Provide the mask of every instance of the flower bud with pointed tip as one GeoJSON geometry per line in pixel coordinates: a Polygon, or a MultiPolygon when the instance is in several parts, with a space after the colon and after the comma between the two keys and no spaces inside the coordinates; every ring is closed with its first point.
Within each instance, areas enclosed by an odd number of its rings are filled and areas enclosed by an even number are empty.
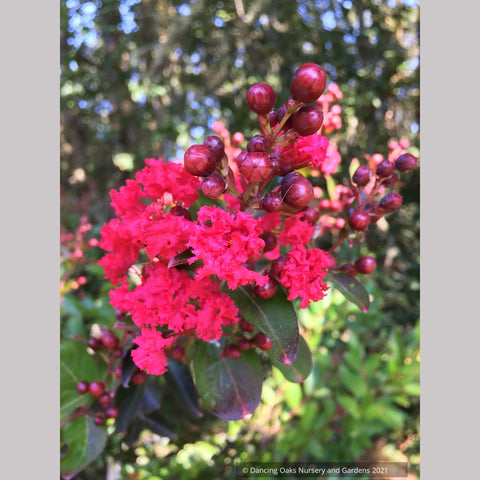
{"type": "Polygon", "coordinates": [[[403,201],[403,196],[396,192],[392,192],[387,194],[381,199],[379,203],[379,207],[388,212],[392,212],[400,207],[403,201]]]}
{"type": "Polygon", "coordinates": [[[415,168],[417,164],[417,158],[411,154],[410,153],[406,153],[401,155],[400,155],[395,162],[395,169],[396,169],[401,172],[406,172],[411,170],[415,168]]]}
{"type": "Polygon", "coordinates": [[[324,91],[326,86],[327,76],[322,67],[313,63],[305,63],[298,68],[293,77],[290,86],[290,91],[293,99],[306,103],[311,103],[318,99],[324,91]]]}
{"type": "Polygon", "coordinates": [[[298,134],[305,137],[313,134],[319,130],[323,123],[324,117],[323,113],[320,107],[316,104],[310,104],[312,105],[307,105],[301,108],[294,114],[293,119],[293,127],[298,134]]]}
{"type": "Polygon", "coordinates": [[[369,256],[365,256],[356,260],[354,264],[355,268],[359,273],[364,274],[368,274],[374,271],[377,265],[376,261],[373,257],[369,256]]]}
{"type": "Polygon", "coordinates": [[[357,168],[354,173],[352,177],[352,181],[358,186],[365,186],[369,181],[371,177],[371,171],[369,167],[365,165],[362,165],[357,168]]]}
{"type": "Polygon", "coordinates": [[[193,145],[184,153],[184,167],[191,175],[205,177],[211,174],[215,169],[216,164],[214,155],[212,153],[205,145],[193,145]]]}
{"type": "Polygon", "coordinates": [[[302,209],[307,207],[313,197],[313,187],[309,181],[299,172],[290,172],[282,178],[281,189],[283,200],[287,205],[298,209],[302,209]]]}
{"type": "Polygon", "coordinates": [[[352,212],[348,218],[349,225],[353,230],[360,231],[365,230],[368,226],[370,222],[369,214],[363,211],[356,210],[352,212]]]}
{"type": "Polygon", "coordinates": [[[255,113],[260,114],[268,114],[274,106],[276,98],[275,93],[271,86],[262,82],[253,84],[249,89],[246,98],[249,109],[255,113]]]}
{"type": "Polygon", "coordinates": [[[204,145],[210,150],[214,157],[216,163],[220,162],[225,153],[224,148],[224,143],[220,136],[212,135],[207,137],[204,141],[204,145]]]}
{"type": "Polygon", "coordinates": [[[216,199],[218,198],[225,192],[227,188],[225,180],[223,176],[217,173],[213,173],[203,179],[201,185],[201,190],[203,194],[209,198],[216,199]]]}

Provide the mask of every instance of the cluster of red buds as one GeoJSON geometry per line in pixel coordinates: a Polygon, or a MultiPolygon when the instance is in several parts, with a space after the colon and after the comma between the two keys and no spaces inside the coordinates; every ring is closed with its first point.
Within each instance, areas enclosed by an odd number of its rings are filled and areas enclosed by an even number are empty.
{"type": "Polygon", "coordinates": [[[108,251],[100,261],[106,275],[117,287],[110,292],[112,306],[130,314],[139,333],[133,341],[139,346],[131,352],[136,366],[158,376],[167,370],[168,357],[185,362],[187,348],[191,341],[227,339],[223,356],[236,359],[247,349],[269,350],[273,343],[264,333],[246,322],[239,307],[227,292],[245,285],[255,297],[268,300],[283,288],[289,302],[300,298],[300,309],[322,299],[329,287],[323,280],[328,269],[345,271],[352,275],[372,273],[377,264],[373,257],[361,257],[351,266],[336,266],[333,253],[345,240],[361,242],[369,226],[400,207],[403,198],[397,191],[399,175],[417,166],[417,159],[405,150],[406,143],[395,145],[386,160],[379,153],[367,157],[368,165],[360,165],[344,185],[336,185],[332,178],[341,160],[336,145],[321,134],[341,127],[341,106],[332,104],[343,97],[336,84],[327,85],[327,76],[322,66],[306,62],[295,71],[290,84],[290,96],[278,106],[275,92],[269,84],[258,81],[247,90],[246,101],[249,109],[257,115],[260,131],[247,140],[242,132],[231,134],[219,120],[211,127],[216,135],[208,135],[203,143],[190,146],[184,154],[183,164],[147,158],[145,168],[118,190],[110,192],[117,217],[103,226],[100,247],[108,251]],[[333,239],[328,251],[318,248],[316,240],[328,233],[333,239]],[[201,191],[211,202],[191,211],[201,191]],[[128,277],[133,268],[137,272],[138,282],[130,287],[128,277]],[[325,177],[326,188],[319,187],[319,177],[325,177]]]}

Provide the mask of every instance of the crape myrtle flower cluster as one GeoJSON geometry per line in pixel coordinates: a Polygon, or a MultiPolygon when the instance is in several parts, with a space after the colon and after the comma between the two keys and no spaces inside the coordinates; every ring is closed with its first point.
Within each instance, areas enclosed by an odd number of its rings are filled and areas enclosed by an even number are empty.
{"type": "Polygon", "coordinates": [[[249,109],[257,115],[261,132],[247,140],[240,131],[232,135],[219,120],[211,126],[215,134],[208,136],[203,143],[189,146],[182,162],[165,162],[161,159],[147,159],[145,167],[123,186],[110,192],[116,217],[102,227],[100,247],[108,251],[100,261],[106,276],[116,287],[110,292],[112,306],[128,313],[138,330],[132,355],[135,364],[149,374],[162,375],[166,370],[169,357],[185,360],[185,345],[196,339],[209,342],[228,336],[223,355],[238,359],[243,351],[252,348],[267,350],[273,346],[271,340],[244,319],[228,292],[243,286],[259,299],[269,299],[283,288],[289,301],[299,300],[299,307],[304,308],[324,297],[329,287],[324,280],[328,269],[347,270],[349,274],[370,273],[377,266],[373,257],[363,257],[352,265],[338,266],[333,255],[335,248],[352,234],[360,234],[385,214],[394,211],[402,204],[402,196],[396,192],[386,193],[386,189],[397,184],[398,174],[416,167],[417,159],[408,153],[359,166],[348,185],[337,185],[330,199],[300,171],[308,168],[313,176],[327,176],[336,172],[341,159],[335,144],[329,142],[323,131],[330,132],[341,127],[341,106],[332,103],[343,97],[336,84],[327,85],[327,77],[322,67],[313,63],[305,63],[296,70],[290,84],[290,97],[276,109],[276,94],[270,85],[260,82],[249,87],[246,99],[249,109]],[[328,252],[315,247],[314,240],[327,232],[333,232],[339,239],[328,252]]]}

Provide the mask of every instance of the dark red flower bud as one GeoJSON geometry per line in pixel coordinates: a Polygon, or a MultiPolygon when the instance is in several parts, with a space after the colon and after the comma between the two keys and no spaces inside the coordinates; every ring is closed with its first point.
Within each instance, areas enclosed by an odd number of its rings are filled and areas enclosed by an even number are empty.
{"type": "Polygon", "coordinates": [[[388,178],[384,179],[382,185],[383,185],[387,187],[394,185],[398,180],[399,179],[398,175],[394,172],[388,178]]]}
{"type": "Polygon", "coordinates": [[[348,274],[352,276],[356,276],[358,272],[357,271],[355,267],[350,263],[348,263],[343,265],[338,269],[342,272],[348,274]]]}
{"type": "Polygon", "coordinates": [[[98,426],[102,425],[105,421],[105,419],[103,415],[99,414],[94,417],[94,424],[98,426]]]}
{"type": "Polygon", "coordinates": [[[368,226],[370,222],[370,218],[368,213],[361,211],[356,210],[351,213],[348,219],[349,224],[352,229],[358,231],[365,230],[368,226]]]}
{"type": "Polygon", "coordinates": [[[216,164],[215,158],[212,152],[204,145],[193,145],[184,153],[184,167],[192,175],[204,177],[210,175],[214,171],[216,164]]]}
{"type": "Polygon", "coordinates": [[[324,117],[323,112],[317,104],[310,104],[312,105],[307,105],[301,108],[294,114],[293,119],[293,127],[298,134],[302,136],[308,136],[313,134],[319,130],[323,123],[324,117]]]}
{"type": "Polygon", "coordinates": [[[240,330],[246,332],[250,332],[254,330],[255,328],[255,326],[248,322],[242,317],[241,317],[239,322],[239,326],[240,330]]]}
{"type": "Polygon", "coordinates": [[[283,270],[284,267],[288,261],[288,254],[284,254],[273,261],[270,267],[269,274],[277,283],[281,285],[281,274],[283,270]]]}
{"type": "Polygon", "coordinates": [[[226,190],[227,188],[225,180],[223,176],[217,173],[213,173],[203,179],[201,185],[201,190],[205,196],[209,198],[216,199],[220,197],[226,190]]]}
{"type": "Polygon", "coordinates": [[[290,91],[293,99],[301,102],[308,103],[313,102],[318,99],[325,89],[327,80],[327,76],[323,68],[316,64],[312,63],[305,63],[298,68],[293,77],[290,86],[290,91]]]}
{"type": "Polygon", "coordinates": [[[170,351],[170,355],[172,359],[179,361],[184,361],[185,359],[185,350],[183,346],[181,345],[175,345],[170,351]]]}
{"type": "Polygon", "coordinates": [[[315,208],[311,207],[307,207],[307,209],[303,212],[302,219],[312,224],[315,224],[319,218],[319,214],[317,210],[315,208]]]}
{"type": "Polygon", "coordinates": [[[275,110],[271,110],[268,114],[268,119],[270,126],[271,127],[273,128],[278,122],[277,117],[277,113],[275,110]]]}
{"type": "Polygon", "coordinates": [[[369,256],[365,256],[356,260],[354,264],[355,267],[358,272],[364,274],[368,274],[375,270],[375,269],[377,265],[376,261],[373,257],[369,256]]]}
{"type": "Polygon", "coordinates": [[[185,208],[177,205],[171,209],[169,213],[170,213],[175,216],[182,216],[188,220],[191,221],[192,219],[191,215],[188,209],[185,208]]]}
{"type": "Polygon", "coordinates": [[[298,209],[302,209],[308,206],[313,197],[313,187],[309,181],[299,172],[290,172],[282,178],[281,186],[281,190],[284,202],[290,206],[298,209]]]}
{"type": "Polygon", "coordinates": [[[260,207],[269,213],[276,212],[280,210],[283,202],[281,194],[277,192],[269,192],[261,199],[260,203],[260,207]]]}
{"type": "Polygon", "coordinates": [[[88,343],[87,341],[88,346],[94,350],[97,350],[101,348],[103,344],[102,343],[100,339],[94,337],[90,337],[92,338],[89,338],[88,343]]]}
{"type": "Polygon", "coordinates": [[[243,351],[247,350],[251,348],[251,344],[249,339],[245,338],[241,338],[239,339],[238,340],[238,345],[242,351],[243,351]]]}
{"type": "Polygon", "coordinates": [[[262,299],[267,299],[271,298],[275,295],[277,287],[273,280],[269,278],[268,282],[263,286],[257,285],[253,286],[253,291],[256,296],[262,299]]]}
{"type": "Polygon", "coordinates": [[[381,199],[379,203],[379,207],[388,212],[392,212],[400,207],[403,201],[403,196],[396,192],[392,192],[387,194],[381,199]]]}
{"type": "Polygon", "coordinates": [[[103,382],[97,381],[93,381],[89,386],[89,391],[92,396],[98,397],[102,396],[105,392],[105,385],[103,382]]]}
{"type": "Polygon", "coordinates": [[[139,385],[144,383],[146,379],[147,375],[145,371],[141,370],[137,370],[131,377],[132,381],[135,385],[139,385]]]}
{"type": "Polygon", "coordinates": [[[99,402],[103,405],[109,404],[111,400],[111,397],[109,393],[105,393],[99,398],[99,402]]]}
{"type": "Polygon", "coordinates": [[[253,337],[252,338],[252,342],[259,348],[263,350],[267,350],[272,349],[273,345],[270,339],[264,333],[260,332],[253,337]]]}
{"type": "Polygon", "coordinates": [[[352,177],[352,181],[358,186],[365,186],[369,181],[371,177],[371,171],[369,167],[365,165],[362,165],[357,168],[354,173],[352,177]]]}
{"type": "Polygon", "coordinates": [[[265,83],[260,82],[252,85],[249,89],[247,93],[247,104],[250,110],[258,114],[268,114],[274,106],[276,98],[275,93],[271,86],[265,83]]]}
{"type": "Polygon", "coordinates": [[[236,359],[240,358],[242,350],[239,345],[235,344],[227,344],[224,350],[223,355],[232,359],[236,359]]]}
{"type": "Polygon", "coordinates": [[[264,249],[264,253],[272,250],[276,247],[278,242],[275,234],[271,232],[265,231],[260,236],[260,238],[264,240],[265,244],[264,249]]]}
{"type": "Polygon", "coordinates": [[[108,407],[105,413],[106,418],[117,418],[119,414],[119,408],[113,405],[109,406],[111,407],[108,407]]]}
{"type": "Polygon", "coordinates": [[[89,382],[85,381],[80,381],[79,383],[78,381],[76,388],[78,393],[83,394],[87,393],[89,390],[89,382]]]}
{"type": "Polygon", "coordinates": [[[247,145],[247,151],[250,152],[267,152],[269,144],[269,143],[266,137],[262,135],[256,135],[250,139],[247,145]]]}
{"type": "Polygon", "coordinates": [[[395,162],[395,167],[398,171],[402,172],[406,172],[411,170],[415,168],[417,164],[417,158],[411,154],[410,153],[406,153],[401,155],[400,155],[395,162]]]}
{"type": "MultiPolygon", "coordinates": [[[[281,104],[283,105],[278,109],[277,114],[277,122],[280,123],[287,112],[287,109],[285,104],[281,104]]],[[[291,115],[290,115],[288,119],[286,121],[283,127],[284,132],[285,131],[291,128],[293,128],[293,119],[291,115]]]]}
{"type": "Polygon", "coordinates": [[[213,155],[216,163],[220,162],[225,153],[224,148],[224,142],[219,136],[213,135],[207,137],[204,142],[204,146],[208,148],[213,155]]]}
{"type": "Polygon", "coordinates": [[[101,337],[100,339],[104,346],[110,349],[115,349],[118,345],[119,342],[118,337],[111,331],[107,330],[102,332],[101,337]]]}
{"type": "Polygon", "coordinates": [[[384,160],[377,166],[376,170],[376,174],[381,178],[384,178],[389,177],[392,173],[395,165],[388,160],[384,160]]]}
{"type": "Polygon", "coordinates": [[[269,155],[261,152],[249,152],[241,161],[239,168],[242,175],[248,180],[254,182],[262,182],[268,179],[275,170],[269,155]]]}

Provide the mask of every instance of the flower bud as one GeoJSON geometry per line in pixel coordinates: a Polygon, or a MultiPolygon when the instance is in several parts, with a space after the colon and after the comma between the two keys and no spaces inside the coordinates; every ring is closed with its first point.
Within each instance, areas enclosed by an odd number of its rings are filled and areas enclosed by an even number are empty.
{"type": "Polygon", "coordinates": [[[265,253],[271,251],[276,247],[278,243],[276,235],[273,233],[268,231],[264,231],[260,236],[260,238],[264,240],[265,243],[264,250],[265,253]]]}
{"type": "Polygon", "coordinates": [[[281,274],[283,270],[283,269],[288,261],[288,254],[284,254],[273,261],[270,267],[269,275],[272,278],[280,285],[281,285],[281,274]]]}
{"type": "Polygon", "coordinates": [[[243,142],[245,138],[243,133],[239,132],[235,132],[232,137],[232,142],[237,145],[243,142]]]}
{"type": "Polygon", "coordinates": [[[225,153],[224,148],[224,143],[222,139],[216,135],[212,135],[207,137],[204,142],[204,146],[208,148],[213,155],[216,163],[220,162],[225,153]]]}
{"type": "Polygon", "coordinates": [[[284,202],[290,206],[298,209],[302,209],[308,206],[313,197],[313,187],[309,181],[299,172],[290,172],[282,178],[281,186],[281,190],[284,202]]]}
{"type": "Polygon", "coordinates": [[[298,110],[298,112],[294,114],[293,119],[293,127],[297,133],[303,136],[308,136],[313,134],[319,130],[323,123],[324,118],[323,113],[319,106],[316,104],[310,104],[312,105],[307,105],[298,110]]]}
{"type": "Polygon", "coordinates": [[[293,99],[301,102],[308,103],[314,102],[325,90],[327,78],[325,71],[319,65],[312,63],[305,63],[298,68],[293,77],[290,86],[290,91],[293,99]]]}
{"type": "Polygon", "coordinates": [[[315,224],[319,218],[319,214],[317,210],[315,208],[311,207],[307,207],[307,209],[303,212],[302,219],[312,224],[315,224]]]}
{"type": "Polygon", "coordinates": [[[271,298],[275,295],[277,287],[277,286],[271,278],[270,277],[268,281],[264,286],[256,285],[253,288],[254,295],[258,297],[265,300],[271,298]]]}
{"type": "Polygon", "coordinates": [[[283,201],[282,196],[277,192],[269,192],[261,199],[260,206],[261,208],[270,213],[279,211],[281,209],[283,201]]]}
{"type": "MultiPolygon", "coordinates": [[[[278,110],[277,113],[277,122],[280,123],[285,115],[287,114],[287,108],[285,104],[282,104],[278,110]]],[[[288,119],[286,121],[283,127],[284,132],[285,131],[293,127],[293,119],[291,115],[290,115],[288,119]]]]}
{"type": "Polygon", "coordinates": [[[395,165],[388,160],[384,160],[377,166],[376,171],[376,173],[380,178],[384,178],[389,177],[392,173],[395,165]]]}
{"type": "Polygon", "coordinates": [[[268,114],[273,107],[275,103],[276,97],[275,93],[271,86],[265,83],[260,82],[252,85],[249,89],[247,93],[247,104],[250,110],[258,114],[268,114]]]}
{"type": "Polygon", "coordinates": [[[214,173],[206,177],[202,180],[201,189],[202,193],[209,198],[216,199],[220,197],[227,189],[226,183],[224,178],[221,174],[214,173]]]}
{"type": "Polygon", "coordinates": [[[214,170],[216,165],[215,158],[211,151],[204,145],[193,145],[184,153],[184,168],[191,174],[197,176],[205,177],[211,174],[214,170]]]}
{"type": "Polygon", "coordinates": [[[242,159],[239,167],[241,174],[248,180],[254,182],[262,182],[268,179],[275,170],[269,155],[261,152],[249,152],[242,159]]]}
{"type": "Polygon", "coordinates": [[[175,216],[182,216],[188,220],[191,221],[192,219],[190,211],[187,209],[178,205],[177,205],[171,209],[169,213],[175,216]]]}
{"type": "Polygon", "coordinates": [[[348,218],[349,226],[354,230],[359,231],[364,230],[369,226],[370,220],[369,214],[363,211],[356,210],[352,212],[348,218]]]}
{"type": "Polygon", "coordinates": [[[358,186],[364,186],[369,182],[371,175],[371,171],[369,167],[365,165],[362,165],[357,168],[354,173],[352,177],[353,183],[354,183],[358,186]]]}
{"type": "Polygon", "coordinates": [[[417,158],[411,154],[410,153],[406,153],[401,155],[400,155],[395,162],[395,167],[398,171],[402,172],[406,172],[411,170],[415,168],[417,164],[417,158]]]}
{"type": "Polygon", "coordinates": [[[263,153],[267,152],[269,143],[266,137],[262,135],[256,135],[250,139],[247,145],[247,151],[250,152],[263,152],[263,153]]]}
{"type": "Polygon", "coordinates": [[[397,182],[399,178],[397,174],[396,173],[392,173],[390,176],[384,179],[382,185],[386,187],[392,186],[393,185],[397,182]]]}
{"type": "Polygon", "coordinates": [[[356,270],[360,273],[364,274],[368,274],[375,270],[375,269],[377,265],[376,261],[373,257],[369,256],[365,256],[356,260],[354,264],[356,270]]]}
{"type": "Polygon", "coordinates": [[[379,207],[388,212],[392,212],[400,207],[403,201],[403,196],[396,192],[392,192],[387,194],[381,199],[379,203],[379,207]]]}

